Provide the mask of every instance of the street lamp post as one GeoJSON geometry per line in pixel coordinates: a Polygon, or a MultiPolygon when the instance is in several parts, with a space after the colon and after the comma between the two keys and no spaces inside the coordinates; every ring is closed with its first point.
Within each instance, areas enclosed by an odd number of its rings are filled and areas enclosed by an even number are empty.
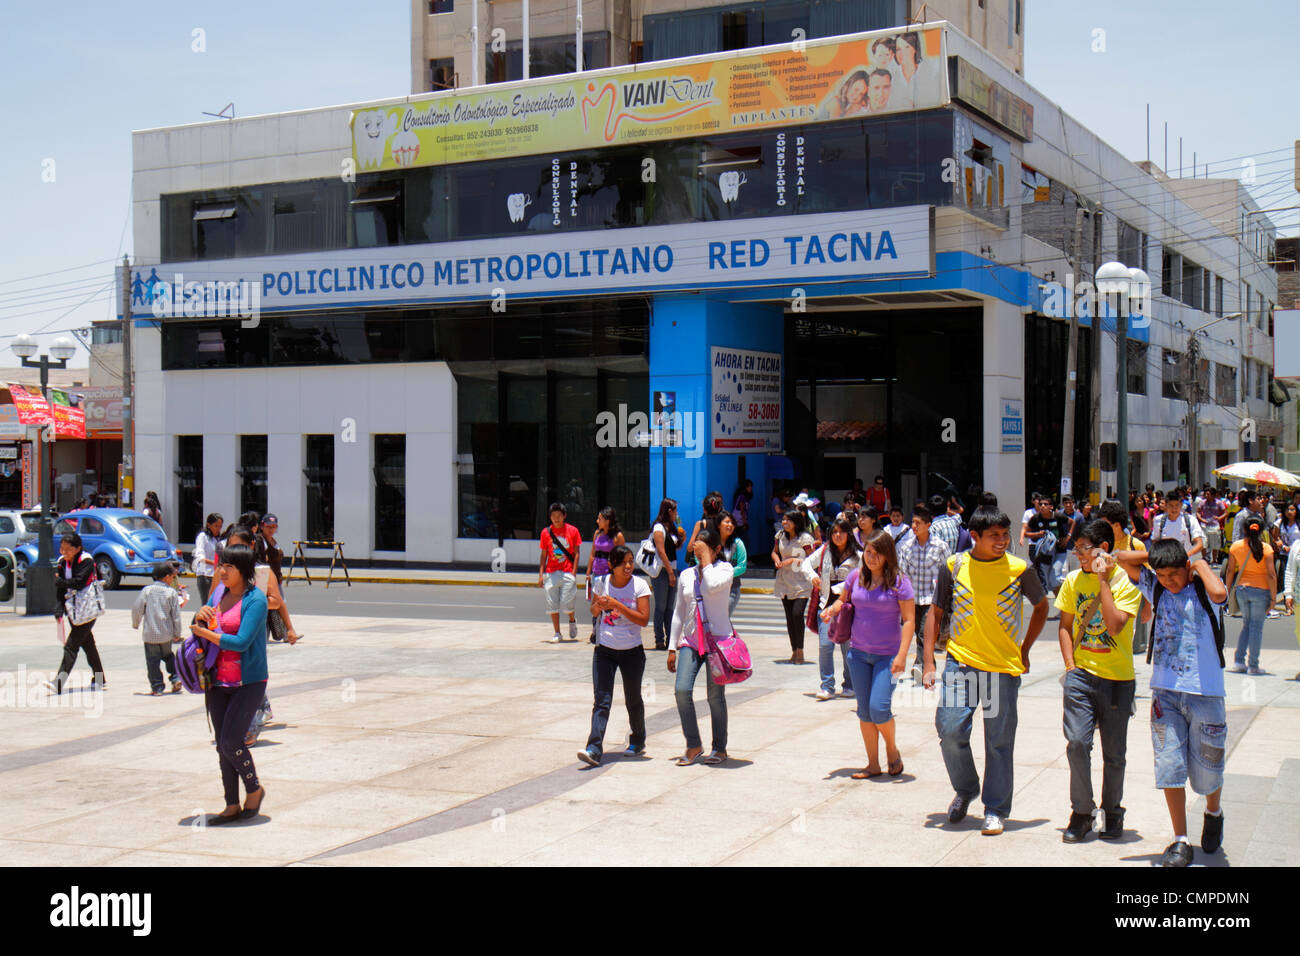
{"type": "MultiPolygon", "coordinates": [[[[29,617],[54,614],[56,604],[55,596],[52,535],[53,515],[50,467],[43,453],[40,457],[40,486],[41,516],[38,526],[38,557],[26,571],[26,613],[29,617]]],[[[42,396],[49,404],[48,375],[50,368],[63,369],[77,350],[71,339],[61,336],[51,345],[49,353],[42,353],[37,361],[32,358],[39,349],[36,341],[31,335],[18,335],[10,347],[21,360],[22,367],[39,369],[42,396]]],[[[51,420],[51,437],[54,427],[51,420]]]]}
{"type": "MultiPolygon", "coordinates": [[[[1097,290],[1105,294],[1116,294],[1118,404],[1117,409],[1117,499],[1127,507],[1128,497],[1128,445],[1127,372],[1128,358],[1127,337],[1128,319],[1135,301],[1143,308],[1139,314],[1145,315],[1150,286],[1150,278],[1144,270],[1136,267],[1131,269],[1118,262],[1109,262],[1102,265],[1096,273],[1097,290]]],[[[1095,325],[1100,325],[1100,318],[1094,320],[1095,325]]]]}

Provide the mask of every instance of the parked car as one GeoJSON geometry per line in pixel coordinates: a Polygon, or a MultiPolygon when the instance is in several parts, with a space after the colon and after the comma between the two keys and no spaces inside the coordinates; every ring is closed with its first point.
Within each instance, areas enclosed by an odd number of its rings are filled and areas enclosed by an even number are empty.
{"type": "MultiPolygon", "coordinates": [[[[70,512],[60,518],[54,528],[55,561],[59,539],[63,534],[74,531],[81,535],[83,550],[95,557],[96,573],[107,589],[117,588],[122,576],[151,576],[154,565],[161,560],[179,560],[177,549],[168,541],[165,532],[156,522],[139,512],[128,509],[97,508],[70,512]]],[[[18,582],[23,584],[27,568],[37,560],[38,541],[32,540],[15,549],[18,582]]]]}
{"type": "Polygon", "coordinates": [[[21,545],[29,541],[35,541],[37,536],[37,526],[40,516],[39,510],[1,510],[0,515],[0,547],[15,550],[21,545]]]}

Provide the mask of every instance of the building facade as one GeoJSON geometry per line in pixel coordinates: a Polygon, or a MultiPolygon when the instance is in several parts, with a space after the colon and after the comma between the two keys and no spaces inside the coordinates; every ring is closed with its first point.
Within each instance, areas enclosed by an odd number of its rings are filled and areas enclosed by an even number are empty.
{"type": "MultiPolygon", "coordinates": [[[[1117,258],[1152,275],[1151,307],[1129,319],[1130,483],[1171,484],[1239,453],[1238,419],[1264,397],[1271,343],[1259,320],[1278,298],[1265,216],[1246,217],[1262,234],[1258,257],[1163,175],[1128,162],[954,25],[938,23],[490,87],[134,133],[137,487],[159,490],[172,536],[191,539],[207,511],[275,510],[290,539],[341,540],[356,559],[484,563],[499,545],[513,564],[531,564],[549,501],[562,500],[587,538],[602,505],[618,507],[630,540],[647,529],[665,488],[689,518],[706,492],[755,481],[752,542],[767,547],[765,504],[782,482],[814,486],[830,499],[879,472],[903,502],[944,488],[995,490],[1012,511],[1032,488],[1057,489],[1065,392],[1066,319],[1072,309],[1083,327],[1073,485],[1087,482],[1091,316],[1082,287],[1100,263],[1117,258]],[[1200,455],[1189,456],[1188,396],[1194,397],[1200,455]],[[917,51],[911,79],[887,51],[917,51]],[[1198,331],[1196,376],[1180,356],[1198,331]]],[[[1117,403],[1114,313],[1101,309],[1101,443],[1113,446],[1117,403]]],[[[1102,493],[1114,492],[1117,463],[1103,453],[1102,493]]]]}

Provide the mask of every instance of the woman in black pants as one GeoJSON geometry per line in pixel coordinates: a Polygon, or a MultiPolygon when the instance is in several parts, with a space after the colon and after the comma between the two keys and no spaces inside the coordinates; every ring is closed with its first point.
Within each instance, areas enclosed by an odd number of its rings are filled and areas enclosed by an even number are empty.
{"type": "Polygon", "coordinates": [[[782,603],[792,650],[791,664],[804,664],[803,650],[805,627],[804,616],[812,589],[811,584],[801,571],[802,562],[813,551],[814,539],[805,529],[806,518],[800,510],[791,507],[782,518],[782,531],[777,533],[771,557],[776,571],[774,594],[782,603]]]}
{"type": "MultiPolygon", "coordinates": [[[[92,585],[96,579],[94,559],[81,549],[82,541],[77,533],[71,532],[62,536],[60,546],[60,557],[55,574],[56,601],[55,618],[61,620],[68,609],[65,605],[70,597],[75,601],[76,595],[92,585]]],[[[103,689],[105,685],[104,671],[92,631],[94,619],[73,626],[69,618],[70,630],[65,641],[63,658],[56,679],[46,685],[55,693],[61,693],[66,684],[68,675],[75,664],[79,651],[84,647],[88,664],[92,671],[92,688],[103,689]]]]}
{"type": "Polygon", "coordinates": [[[228,545],[222,552],[216,575],[225,590],[199,612],[191,629],[195,635],[219,646],[213,685],[205,691],[205,700],[216,738],[226,802],[225,810],[207,820],[209,826],[257,816],[266,793],[258,780],[250,749],[244,743],[246,731],[266,695],[267,677],[267,598],[254,584],[255,563],[252,549],[244,545],[228,545]],[[248,797],[242,809],[239,803],[239,786],[242,779],[248,797]]]}

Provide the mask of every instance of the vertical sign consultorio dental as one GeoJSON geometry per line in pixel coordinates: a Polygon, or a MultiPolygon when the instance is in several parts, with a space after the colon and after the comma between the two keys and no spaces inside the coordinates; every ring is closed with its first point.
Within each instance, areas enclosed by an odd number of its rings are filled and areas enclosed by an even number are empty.
{"type": "Polygon", "coordinates": [[[711,449],[714,453],[777,452],[781,450],[782,404],[782,358],[781,354],[713,346],[711,350],[711,449]]]}

